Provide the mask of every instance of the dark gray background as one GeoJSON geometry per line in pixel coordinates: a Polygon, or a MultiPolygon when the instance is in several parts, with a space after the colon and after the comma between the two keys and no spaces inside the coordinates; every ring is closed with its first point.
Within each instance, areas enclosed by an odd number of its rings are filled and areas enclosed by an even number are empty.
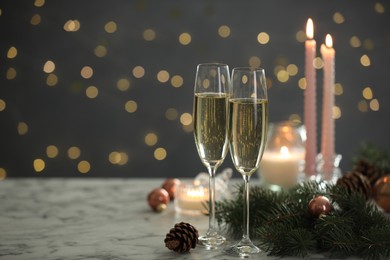
{"type": "MultiPolygon", "coordinates": [[[[235,1],[189,1],[185,0],[165,1],[46,1],[42,7],[34,7],[34,1],[0,0],[0,98],[6,102],[6,109],[0,112],[0,167],[6,171],[7,178],[18,177],[168,177],[193,176],[205,170],[199,159],[191,132],[184,131],[179,119],[167,120],[164,112],[169,108],[175,108],[179,114],[192,113],[192,98],[195,70],[198,63],[215,61],[229,64],[230,68],[249,65],[249,57],[258,56],[272,84],[269,89],[270,111],[270,122],[286,120],[293,114],[303,115],[303,92],[298,86],[298,80],[304,76],[304,43],[297,41],[296,33],[305,29],[308,16],[314,19],[318,53],[327,32],[333,36],[336,53],[336,82],[342,84],[344,93],[336,98],[336,105],[342,110],[342,117],[336,121],[336,150],[344,156],[341,164],[343,171],[349,170],[351,159],[364,140],[389,150],[389,93],[390,29],[390,4],[386,1],[337,0],[333,1],[263,1],[259,0],[235,1]],[[362,90],[369,85],[380,105],[379,111],[360,112],[356,104],[363,99],[362,90]],[[300,71],[285,83],[279,82],[273,71],[276,65],[296,64],[300,71]],[[170,83],[160,83],[155,76],[160,70],[167,70],[170,74],[183,76],[184,85],[175,89],[170,83]],[[57,86],[49,87],[46,83],[47,75],[42,69],[47,59],[56,63],[55,73],[59,80],[57,86]],[[122,166],[111,164],[107,158],[111,151],[122,151],[129,155],[128,163],[122,166]],[[67,32],[63,29],[65,22],[76,18],[82,26],[75,32],[67,32]],[[77,160],[70,160],[65,151],[72,146],[80,147],[81,155],[77,160]],[[132,84],[128,91],[119,91],[115,84],[120,78],[127,78],[132,84]],[[145,144],[144,136],[153,131],[159,138],[157,144],[150,147],[145,144]],[[84,91],[90,84],[100,89],[96,99],[87,98],[84,91]],[[92,78],[84,79],[79,75],[82,66],[90,66],[95,70],[92,78]],[[47,165],[42,172],[36,174],[32,162],[38,158],[43,159],[47,165]],[[102,59],[95,56],[94,49],[99,44],[104,44],[109,52],[102,59]],[[124,105],[130,99],[138,102],[138,110],[134,113],[125,112],[124,105]],[[192,35],[192,42],[184,47],[177,39],[183,31],[192,35]],[[91,170],[85,174],[78,172],[77,163],[82,160],[90,162],[91,170]],[[152,154],[158,146],[166,149],[167,157],[160,162],[152,154]],[[145,41],[141,35],[148,27],[157,33],[154,41],[145,41]],[[46,156],[47,145],[55,145],[59,150],[59,155],[53,159],[46,156]],[[229,37],[224,39],[218,35],[218,27],[228,25],[232,31],[229,37]],[[146,75],[138,80],[131,71],[137,65],[145,67],[146,75]],[[267,32],[270,36],[269,44],[262,45],[257,42],[257,34],[267,32]],[[110,34],[103,29],[109,20],[117,23],[117,32],[110,34]],[[17,129],[19,122],[24,122],[30,127],[26,135],[19,135],[17,129]],[[362,41],[362,47],[352,48],[349,42],[352,36],[356,36],[362,41]],[[11,66],[17,70],[16,79],[6,80],[6,72],[11,66]],[[360,57],[365,54],[370,57],[371,66],[365,67],[360,64],[360,57]],[[12,45],[19,51],[15,58],[7,59],[7,52],[12,45]],[[334,23],[333,16],[338,11],[346,20],[341,24],[334,23]],[[41,23],[33,26],[30,21],[34,14],[41,15],[41,23]],[[374,9],[377,2],[385,9],[384,13],[379,13],[374,9]],[[372,42],[374,48],[368,48],[363,42],[372,42]]],[[[318,118],[320,118],[322,79],[322,70],[317,70],[318,118]]],[[[232,167],[230,155],[221,167],[232,167]]]]}

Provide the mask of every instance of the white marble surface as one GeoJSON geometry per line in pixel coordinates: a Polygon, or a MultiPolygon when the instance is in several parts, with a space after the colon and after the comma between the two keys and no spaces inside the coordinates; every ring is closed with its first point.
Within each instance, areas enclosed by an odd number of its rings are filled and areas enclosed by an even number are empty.
{"type": "MultiPolygon", "coordinates": [[[[175,214],[173,203],[169,204],[167,210],[161,213],[154,213],[147,204],[146,199],[148,192],[162,184],[162,179],[35,179],[7,179],[0,182],[0,259],[12,260],[57,259],[194,259],[237,259],[230,256],[224,255],[220,250],[208,251],[200,246],[186,254],[179,254],[169,250],[165,246],[163,241],[167,232],[176,222],[184,221],[193,224],[202,234],[206,231],[209,217],[203,216],[194,217],[175,214]]],[[[255,259],[277,259],[264,256],[255,259]]],[[[314,257],[311,259],[324,259],[321,257],[314,257]]]]}

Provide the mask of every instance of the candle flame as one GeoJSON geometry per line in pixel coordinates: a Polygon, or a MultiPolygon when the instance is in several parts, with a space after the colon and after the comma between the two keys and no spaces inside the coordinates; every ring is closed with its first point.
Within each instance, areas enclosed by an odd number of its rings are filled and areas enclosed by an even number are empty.
{"type": "Polygon", "coordinates": [[[306,35],[308,39],[313,39],[314,35],[314,27],[313,22],[311,18],[309,18],[307,22],[306,31],[306,35]]]}
{"type": "Polygon", "coordinates": [[[289,154],[289,150],[286,146],[282,146],[280,150],[280,153],[282,157],[287,157],[289,154]]]}
{"type": "Polygon", "coordinates": [[[327,34],[326,37],[325,41],[326,47],[331,48],[333,47],[333,42],[332,38],[330,34],[327,34]]]}

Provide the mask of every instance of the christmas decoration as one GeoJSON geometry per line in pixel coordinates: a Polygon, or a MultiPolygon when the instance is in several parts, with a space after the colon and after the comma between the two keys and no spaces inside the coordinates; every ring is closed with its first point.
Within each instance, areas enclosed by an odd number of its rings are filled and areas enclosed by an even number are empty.
{"type": "Polygon", "coordinates": [[[198,242],[198,237],[199,235],[197,229],[189,223],[182,222],[175,224],[174,228],[170,229],[169,233],[167,233],[164,242],[166,247],[169,249],[180,253],[189,252],[191,248],[195,248],[198,242]]]}
{"type": "Polygon", "coordinates": [[[361,172],[353,171],[351,172],[345,174],[345,175],[338,179],[336,184],[339,185],[346,187],[349,191],[349,192],[353,192],[355,191],[359,192],[364,195],[366,199],[370,198],[372,193],[372,190],[370,182],[368,178],[360,173],[361,172]]]}
{"type": "MultiPolygon", "coordinates": [[[[230,168],[225,168],[221,172],[216,174],[215,177],[215,187],[216,195],[215,193],[216,199],[215,197],[216,200],[229,199],[231,198],[230,189],[229,191],[228,185],[234,171],[230,168]]],[[[201,186],[208,187],[209,185],[209,174],[204,172],[201,172],[196,176],[194,180],[194,184],[199,185],[203,185],[201,186]]]]}
{"type": "Polygon", "coordinates": [[[372,187],[375,185],[377,180],[386,175],[390,173],[390,153],[385,150],[370,144],[364,143],[360,150],[355,157],[353,161],[353,170],[360,172],[369,179],[372,187]]]}
{"type": "Polygon", "coordinates": [[[386,174],[385,173],[383,170],[377,168],[375,164],[366,160],[367,159],[359,159],[356,163],[354,167],[354,171],[359,172],[368,178],[370,182],[371,186],[374,186],[377,180],[386,174]]]}
{"type": "Polygon", "coordinates": [[[374,186],[373,191],[373,197],[375,201],[384,211],[389,212],[390,212],[390,175],[386,175],[377,180],[377,181],[374,186]]]}
{"type": "Polygon", "coordinates": [[[165,180],[163,184],[162,183],[162,188],[166,190],[168,193],[171,201],[173,201],[175,198],[175,192],[177,187],[180,183],[180,180],[176,178],[170,178],[166,180],[165,180]]]}
{"type": "Polygon", "coordinates": [[[149,205],[154,211],[159,212],[160,212],[166,209],[166,206],[169,201],[169,196],[168,192],[164,189],[160,188],[155,188],[148,194],[147,199],[149,205]]]}
{"type": "MultiPolygon", "coordinates": [[[[364,259],[390,259],[390,218],[382,212],[372,200],[367,200],[371,186],[370,182],[376,178],[373,169],[377,172],[389,174],[378,178],[373,188],[374,198],[378,205],[385,209],[390,200],[387,196],[390,192],[390,154],[371,145],[365,145],[354,160],[353,171],[340,178],[338,184],[323,182],[311,181],[302,183],[289,190],[277,193],[261,187],[256,186],[252,187],[251,192],[250,222],[253,227],[250,231],[250,236],[259,241],[259,246],[270,255],[279,256],[296,256],[305,257],[311,254],[322,253],[328,259],[334,257],[343,258],[357,256],[364,259]],[[310,213],[310,201],[320,196],[328,198],[331,203],[333,209],[316,217],[310,213]]],[[[220,225],[225,227],[228,234],[237,238],[242,235],[241,224],[243,205],[241,196],[243,189],[242,185],[237,187],[236,196],[229,200],[220,201],[216,203],[217,220],[220,225]]]]}
{"type": "MultiPolygon", "coordinates": [[[[294,256],[305,257],[311,254],[322,253],[328,259],[336,256],[340,258],[358,256],[365,259],[378,259],[390,257],[390,220],[371,201],[367,201],[362,193],[349,189],[343,185],[338,185],[322,182],[311,181],[302,183],[287,191],[277,193],[258,186],[251,187],[251,193],[250,222],[252,226],[250,237],[259,242],[258,246],[270,255],[279,256],[294,256]],[[325,196],[334,206],[333,210],[314,218],[307,208],[310,201],[316,196],[325,196]]],[[[220,225],[226,228],[226,232],[234,237],[241,237],[241,224],[243,205],[241,195],[244,186],[240,185],[237,191],[237,196],[231,200],[225,200],[216,204],[217,220],[220,225]]]]}
{"type": "Polygon", "coordinates": [[[332,209],[333,211],[333,207],[328,198],[324,196],[317,196],[311,200],[310,201],[308,207],[309,213],[314,216],[317,217],[328,214],[332,209]]]}

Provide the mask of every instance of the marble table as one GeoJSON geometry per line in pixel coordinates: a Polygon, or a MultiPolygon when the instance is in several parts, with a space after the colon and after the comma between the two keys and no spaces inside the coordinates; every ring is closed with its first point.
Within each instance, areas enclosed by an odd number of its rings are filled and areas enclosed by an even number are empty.
{"type": "MultiPolygon", "coordinates": [[[[154,188],[162,185],[163,179],[7,179],[0,182],[0,259],[12,260],[57,259],[194,259],[238,259],[227,255],[220,250],[209,251],[200,246],[185,254],[179,254],[169,250],[165,246],[163,241],[167,232],[176,223],[182,221],[189,222],[199,229],[201,235],[206,231],[208,223],[208,216],[191,216],[176,214],[173,204],[169,204],[167,209],[161,213],[155,213],[148,206],[146,200],[147,194],[154,188]]],[[[265,256],[257,256],[256,259],[278,259],[265,256]]],[[[311,259],[325,259],[320,256],[311,259]]]]}

